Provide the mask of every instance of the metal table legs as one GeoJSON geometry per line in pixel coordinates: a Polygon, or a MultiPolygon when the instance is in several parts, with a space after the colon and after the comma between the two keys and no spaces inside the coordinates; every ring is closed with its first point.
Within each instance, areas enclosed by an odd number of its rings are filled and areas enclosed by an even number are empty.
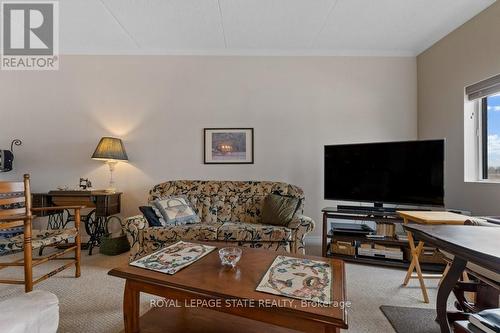
{"type": "MultiPolygon", "coordinates": [[[[86,245],[89,255],[92,255],[93,248],[100,245],[101,237],[107,233],[107,224],[110,219],[114,218],[119,219],[117,216],[110,216],[106,217],[100,216],[96,216],[96,210],[94,209],[87,214],[82,214],[81,219],[84,223],[85,229],[90,238],[86,245]]],[[[59,213],[49,215],[47,229],[58,229],[65,228],[69,222],[74,222],[75,218],[69,211],[66,210],[59,213]],[[67,217],[64,219],[64,212],[66,212],[67,217]]],[[[39,255],[42,255],[43,247],[39,251],[39,255]]]]}
{"type": "Polygon", "coordinates": [[[88,214],[85,220],[85,229],[87,233],[90,237],[89,241],[87,242],[87,246],[89,251],[89,255],[92,255],[92,251],[94,247],[100,245],[101,238],[107,231],[107,221],[109,217],[104,217],[96,216],[94,209],[93,211],[88,214]]]}

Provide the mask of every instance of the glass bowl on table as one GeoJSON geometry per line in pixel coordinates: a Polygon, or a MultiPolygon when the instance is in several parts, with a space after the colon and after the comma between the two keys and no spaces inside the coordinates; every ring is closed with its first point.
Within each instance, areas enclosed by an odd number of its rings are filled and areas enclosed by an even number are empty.
{"type": "Polygon", "coordinates": [[[219,256],[222,264],[226,266],[230,266],[234,268],[241,258],[242,253],[242,249],[237,247],[224,247],[226,248],[221,248],[219,251],[219,256]]]}

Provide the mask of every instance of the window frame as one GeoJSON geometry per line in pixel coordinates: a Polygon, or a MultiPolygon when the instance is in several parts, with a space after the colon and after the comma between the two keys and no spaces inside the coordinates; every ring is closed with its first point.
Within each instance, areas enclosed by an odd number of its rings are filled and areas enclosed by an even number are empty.
{"type": "MultiPolygon", "coordinates": [[[[488,109],[488,99],[493,96],[500,95],[500,74],[499,74],[465,87],[464,92],[464,130],[463,135],[464,151],[464,183],[492,183],[500,184],[500,177],[498,177],[498,170],[495,171],[494,175],[489,173],[490,165],[488,158],[488,154],[492,147],[488,139],[488,126],[491,126],[492,118],[488,119],[489,114],[488,109]]],[[[495,128],[495,134],[498,129],[495,128]]],[[[494,117],[496,122],[497,116],[494,117]]]]}
{"type": "Polygon", "coordinates": [[[479,103],[481,110],[480,115],[481,113],[480,123],[481,127],[480,132],[481,132],[481,136],[479,141],[481,145],[480,149],[481,155],[481,179],[488,180],[488,120],[488,111],[487,107],[488,107],[487,97],[483,97],[479,103]]]}

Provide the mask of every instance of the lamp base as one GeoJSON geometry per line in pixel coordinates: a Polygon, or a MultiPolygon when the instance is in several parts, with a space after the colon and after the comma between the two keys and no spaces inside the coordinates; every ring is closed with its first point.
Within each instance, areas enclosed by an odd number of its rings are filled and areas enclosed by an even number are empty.
{"type": "Polygon", "coordinates": [[[114,186],[115,183],[113,178],[113,174],[115,167],[117,163],[116,161],[108,161],[105,163],[107,163],[109,167],[110,175],[109,185],[107,189],[104,191],[107,193],[116,193],[116,189],[114,186]]]}

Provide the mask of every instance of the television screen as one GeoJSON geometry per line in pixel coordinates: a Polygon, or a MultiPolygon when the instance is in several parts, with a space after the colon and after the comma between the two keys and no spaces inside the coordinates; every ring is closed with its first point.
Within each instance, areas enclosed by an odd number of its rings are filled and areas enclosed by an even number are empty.
{"type": "Polygon", "coordinates": [[[444,206],[444,140],[426,140],[420,141],[336,145],[325,146],[324,165],[324,197],[328,200],[339,200],[384,203],[444,206]]]}

